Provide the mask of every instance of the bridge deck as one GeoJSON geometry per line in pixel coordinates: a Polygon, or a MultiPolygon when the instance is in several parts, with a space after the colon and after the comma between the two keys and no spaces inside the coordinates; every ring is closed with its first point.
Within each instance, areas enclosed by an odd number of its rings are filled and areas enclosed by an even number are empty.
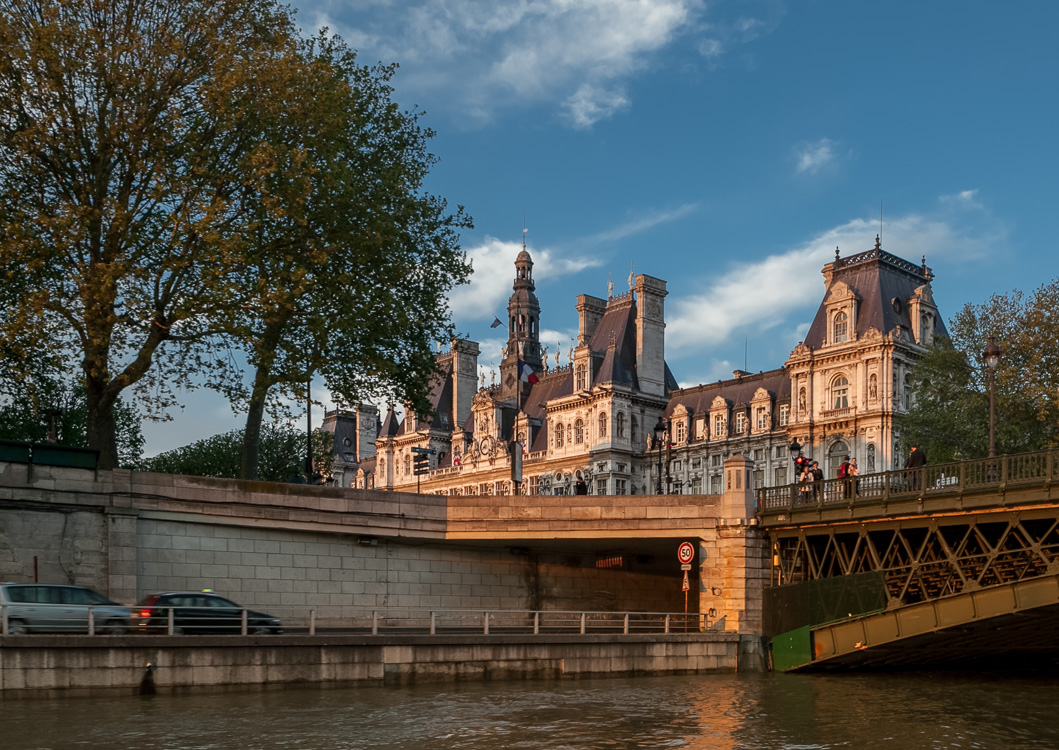
{"type": "Polygon", "coordinates": [[[795,485],[756,489],[757,516],[762,527],[770,527],[915,515],[935,515],[943,512],[1059,502],[1059,450],[941,464],[913,470],[898,470],[846,479],[833,479],[807,485],[795,485]]]}

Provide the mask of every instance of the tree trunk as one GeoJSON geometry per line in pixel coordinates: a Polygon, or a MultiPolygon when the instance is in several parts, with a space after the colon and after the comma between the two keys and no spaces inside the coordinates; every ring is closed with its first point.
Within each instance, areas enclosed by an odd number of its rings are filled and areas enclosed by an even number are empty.
{"type": "Polygon", "coordinates": [[[99,451],[98,468],[108,470],[118,468],[119,464],[114,413],[115,398],[97,390],[94,383],[88,382],[87,387],[87,420],[86,431],[89,446],[99,451]]]}
{"type": "Polygon", "coordinates": [[[260,365],[254,372],[254,386],[250,393],[250,402],[247,406],[246,413],[246,428],[243,433],[243,456],[242,475],[243,479],[257,479],[259,466],[261,461],[261,422],[265,414],[265,400],[268,396],[268,389],[271,384],[269,379],[268,370],[265,365],[260,365]]]}

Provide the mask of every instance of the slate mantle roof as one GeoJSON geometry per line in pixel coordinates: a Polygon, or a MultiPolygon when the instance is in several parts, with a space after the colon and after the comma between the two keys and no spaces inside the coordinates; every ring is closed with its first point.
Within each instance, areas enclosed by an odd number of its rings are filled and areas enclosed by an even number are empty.
{"type": "MultiPolygon", "coordinates": [[[[917,266],[882,250],[878,237],[874,249],[844,258],[838,258],[830,265],[831,277],[826,293],[803,343],[811,349],[820,347],[826,339],[828,323],[826,301],[836,283],[843,282],[860,297],[856,320],[856,334],[859,339],[872,327],[884,334],[891,332],[899,324],[907,331],[912,327],[908,303],[917,288],[930,284],[934,274],[925,264],[917,266]]],[[[948,336],[941,314],[935,317],[934,335],[948,336]]]]}
{"type": "MultiPolygon", "coordinates": [[[[708,413],[714,399],[720,396],[728,401],[730,406],[749,406],[759,388],[764,388],[770,395],[773,401],[778,405],[790,402],[791,394],[790,377],[784,367],[755,374],[744,375],[738,378],[672,391],[664,414],[667,418],[672,417],[677,407],[682,405],[693,415],[708,413]]],[[[772,413],[774,427],[778,418],[778,409],[774,409],[772,413]]]]}

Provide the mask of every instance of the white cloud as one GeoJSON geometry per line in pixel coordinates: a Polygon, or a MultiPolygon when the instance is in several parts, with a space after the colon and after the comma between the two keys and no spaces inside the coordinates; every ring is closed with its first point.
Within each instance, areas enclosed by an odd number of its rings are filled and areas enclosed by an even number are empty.
{"type": "Polygon", "coordinates": [[[475,117],[488,120],[497,109],[543,102],[561,103],[565,116],[574,127],[586,128],[631,106],[622,82],[651,63],[653,56],[689,30],[705,6],[701,0],[419,0],[399,3],[342,5],[326,0],[303,0],[308,12],[302,15],[311,25],[325,21],[359,51],[363,62],[396,60],[402,67],[400,86],[435,94],[444,90],[444,100],[475,117]]]}
{"type": "Polygon", "coordinates": [[[598,121],[609,118],[616,113],[629,108],[630,101],[621,89],[605,89],[585,83],[579,90],[564,103],[568,118],[576,129],[589,129],[598,121]]]}
{"type": "Polygon", "coordinates": [[[823,138],[813,144],[801,144],[795,149],[796,163],[796,172],[801,173],[816,174],[822,169],[836,161],[835,142],[827,138],[823,138]]]}
{"type": "Polygon", "coordinates": [[[698,209],[698,204],[691,203],[682,205],[675,208],[661,211],[648,211],[643,215],[625,223],[613,229],[604,231],[585,239],[587,243],[596,244],[613,242],[648,230],[660,225],[679,220],[691,214],[698,209]]]}
{"type": "MultiPolygon", "coordinates": [[[[843,257],[871,249],[881,228],[877,219],[856,219],[822,232],[804,243],[754,262],[735,264],[719,275],[719,281],[703,280],[700,292],[681,297],[672,294],[667,303],[666,345],[669,352],[678,352],[681,358],[699,356],[713,347],[782,326],[793,347],[804,334],[825,290],[819,270],[834,259],[836,246],[843,257]]],[[[963,211],[958,214],[945,212],[936,215],[912,214],[886,219],[882,227],[883,250],[918,264],[923,258],[954,257],[969,261],[987,257],[1005,242],[1006,231],[1003,226],[989,219],[976,222],[963,211]]],[[[966,207],[968,200],[958,201],[966,207]]]]}

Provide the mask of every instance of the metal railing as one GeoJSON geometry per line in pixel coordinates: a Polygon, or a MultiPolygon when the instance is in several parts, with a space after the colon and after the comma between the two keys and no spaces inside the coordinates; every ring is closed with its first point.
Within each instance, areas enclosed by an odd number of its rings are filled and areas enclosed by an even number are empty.
{"type": "Polygon", "coordinates": [[[22,627],[10,627],[19,618],[13,613],[17,605],[0,606],[0,635],[20,635],[42,632],[57,633],[190,635],[197,634],[259,635],[272,633],[386,635],[546,635],[550,634],[597,635],[676,634],[724,631],[725,619],[700,613],[616,612],[557,610],[371,609],[336,607],[315,608],[271,607],[269,620],[280,620],[281,626],[270,624],[246,607],[221,618],[209,616],[209,607],[152,607],[148,617],[133,607],[128,622],[118,631],[93,627],[93,618],[77,628],[59,629],[45,623],[22,627]]]}
{"type": "Polygon", "coordinates": [[[1059,480],[1059,451],[1051,450],[924,466],[916,469],[903,469],[842,479],[832,479],[804,484],[795,484],[756,489],[757,513],[761,519],[798,510],[824,509],[830,507],[883,505],[893,499],[921,496],[958,495],[968,491],[985,491],[1044,484],[1059,480]]]}

